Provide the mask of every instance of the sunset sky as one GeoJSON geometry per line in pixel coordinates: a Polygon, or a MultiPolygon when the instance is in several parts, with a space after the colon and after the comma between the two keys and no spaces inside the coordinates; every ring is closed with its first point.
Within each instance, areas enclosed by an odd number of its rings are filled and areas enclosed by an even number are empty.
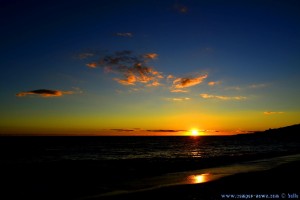
{"type": "Polygon", "coordinates": [[[0,134],[47,134],[88,135],[184,135],[197,128],[202,135],[232,134],[285,126],[300,123],[300,1],[292,0],[248,0],[238,1],[206,0],[200,1],[184,0],[130,0],[80,0],[66,1],[5,0],[0,2],[1,38],[1,91],[0,134]]]}

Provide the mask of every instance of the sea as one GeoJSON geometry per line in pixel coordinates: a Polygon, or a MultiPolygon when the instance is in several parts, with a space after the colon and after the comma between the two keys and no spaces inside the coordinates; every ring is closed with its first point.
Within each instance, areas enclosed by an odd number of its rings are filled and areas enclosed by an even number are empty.
{"type": "Polygon", "coordinates": [[[30,163],[47,162],[66,161],[70,160],[75,161],[103,161],[118,160],[120,161],[146,159],[147,160],[168,160],[185,159],[197,161],[204,159],[228,157],[253,156],[276,154],[287,154],[299,151],[300,143],[298,140],[289,140],[280,138],[262,137],[212,136],[200,136],[196,137],[190,136],[155,136],[151,137],[147,136],[127,136],[121,137],[117,136],[93,137],[52,137],[47,136],[43,137],[0,137],[1,158],[0,163],[30,163]]]}
{"type": "Polygon", "coordinates": [[[41,195],[45,199],[56,199],[58,195],[63,199],[104,199],[111,196],[154,189],[158,188],[184,184],[198,184],[238,173],[266,170],[291,161],[300,160],[300,140],[278,137],[240,136],[170,136],[110,137],[106,136],[92,137],[79,136],[75,137],[42,137],[0,137],[0,165],[1,181],[8,187],[4,190],[10,195],[16,195],[11,199],[16,199],[25,197],[29,199],[40,199],[41,195]],[[15,193],[16,188],[22,192],[15,193]]]}

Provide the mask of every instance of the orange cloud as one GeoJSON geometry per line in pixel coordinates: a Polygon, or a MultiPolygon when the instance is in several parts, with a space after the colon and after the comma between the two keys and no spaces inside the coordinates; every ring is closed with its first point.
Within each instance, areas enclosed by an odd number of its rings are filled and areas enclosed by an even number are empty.
{"type": "Polygon", "coordinates": [[[95,62],[90,62],[92,63],[87,63],[86,66],[90,68],[95,68],[99,65],[95,62]]]}
{"type": "Polygon", "coordinates": [[[146,85],[148,86],[154,86],[154,87],[162,85],[157,81],[155,81],[149,84],[146,85]]]}
{"type": "Polygon", "coordinates": [[[116,78],[114,80],[123,85],[134,85],[136,81],[136,77],[133,75],[128,76],[126,79],[122,79],[116,78]]]}
{"type": "Polygon", "coordinates": [[[171,79],[176,78],[172,75],[168,75],[167,78],[167,79],[171,79]]]}
{"type": "Polygon", "coordinates": [[[178,89],[179,88],[184,88],[189,87],[202,83],[204,79],[208,77],[207,75],[201,75],[195,78],[178,78],[173,81],[173,87],[178,89]]]}
{"type": "Polygon", "coordinates": [[[111,55],[107,55],[101,58],[96,61],[92,61],[87,64],[86,63],[87,67],[92,68],[102,67],[106,73],[113,73],[122,76],[112,79],[123,85],[135,85],[139,83],[145,84],[147,86],[157,86],[161,85],[159,80],[164,78],[161,72],[157,71],[151,67],[147,66],[149,61],[157,58],[159,54],[153,53],[148,53],[140,55],[135,55],[130,51],[127,50],[123,51],[116,52],[111,55]]]}
{"type": "Polygon", "coordinates": [[[201,96],[201,97],[205,99],[213,99],[228,100],[243,100],[247,99],[246,97],[242,96],[228,96],[212,95],[204,93],[199,95],[201,96]]]}
{"type": "Polygon", "coordinates": [[[97,59],[91,60],[86,65],[87,67],[92,68],[103,68],[106,73],[112,73],[116,76],[112,79],[120,84],[125,85],[134,85],[143,84],[146,86],[151,86],[155,87],[163,85],[161,82],[162,81],[173,79],[172,81],[171,92],[188,92],[182,89],[188,87],[190,87],[202,83],[204,79],[206,79],[208,75],[203,75],[191,77],[176,78],[172,75],[168,75],[167,77],[164,77],[162,72],[157,71],[153,67],[149,67],[148,63],[158,57],[158,54],[152,52],[139,55],[136,55],[132,52],[128,50],[114,52],[113,54],[104,56],[100,55],[97,59]]]}
{"type": "Polygon", "coordinates": [[[144,55],[145,58],[150,59],[156,59],[158,56],[158,54],[154,53],[148,53],[144,55]]]}
{"type": "Polygon", "coordinates": [[[221,83],[220,81],[212,81],[208,82],[209,87],[210,86],[214,86],[217,85],[221,83]]]}
{"type": "Polygon", "coordinates": [[[158,72],[150,68],[144,68],[140,67],[142,68],[132,69],[130,70],[124,74],[125,78],[123,79],[118,78],[114,78],[114,80],[123,85],[134,85],[137,83],[142,83],[147,85],[145,86],[160,86],[161,84],[158,80],[164,77],[158,72]]]}
{"type": "Polygon", "coordinates": [[[267,111],[263,112],[263,114],[268,115],[278,114],[282,114],[285,112],[271,111],[267,111]]]}
{"type": "Polygon", "coordinates": [[[42,97],[56,97],[63,96],[65,94],[74,94],[74,91],[66,91],[54,90],[42,89],[38,89],[40,90],[36,90],[21,92],[16,94],[16,96],[21,97],[23,97],[29,95],[36,95],[42,97]]]}

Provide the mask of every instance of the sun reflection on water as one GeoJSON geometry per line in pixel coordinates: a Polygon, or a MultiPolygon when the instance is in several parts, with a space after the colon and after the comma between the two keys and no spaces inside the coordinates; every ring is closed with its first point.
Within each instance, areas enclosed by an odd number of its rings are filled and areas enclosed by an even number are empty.
{"type": "Polygon", "coordinates": [[[202,183],[210,181],[211,178],[209,173],[204,173],[206,174],[201,174],[188,176],[188,178],[187,178],[189,183],[191,184],[195,184],[202,183]]]}

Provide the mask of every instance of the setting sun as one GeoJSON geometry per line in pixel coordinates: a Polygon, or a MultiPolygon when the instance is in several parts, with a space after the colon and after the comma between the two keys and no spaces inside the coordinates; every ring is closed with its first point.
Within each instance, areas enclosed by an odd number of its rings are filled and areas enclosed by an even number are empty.
{"type": "Polygon", "coordinates": [[[200,132],[196,129],[192,129],[191,131],[190,129],[190,134],[193,136],[199,136],[200,134],[200,132]]]}

